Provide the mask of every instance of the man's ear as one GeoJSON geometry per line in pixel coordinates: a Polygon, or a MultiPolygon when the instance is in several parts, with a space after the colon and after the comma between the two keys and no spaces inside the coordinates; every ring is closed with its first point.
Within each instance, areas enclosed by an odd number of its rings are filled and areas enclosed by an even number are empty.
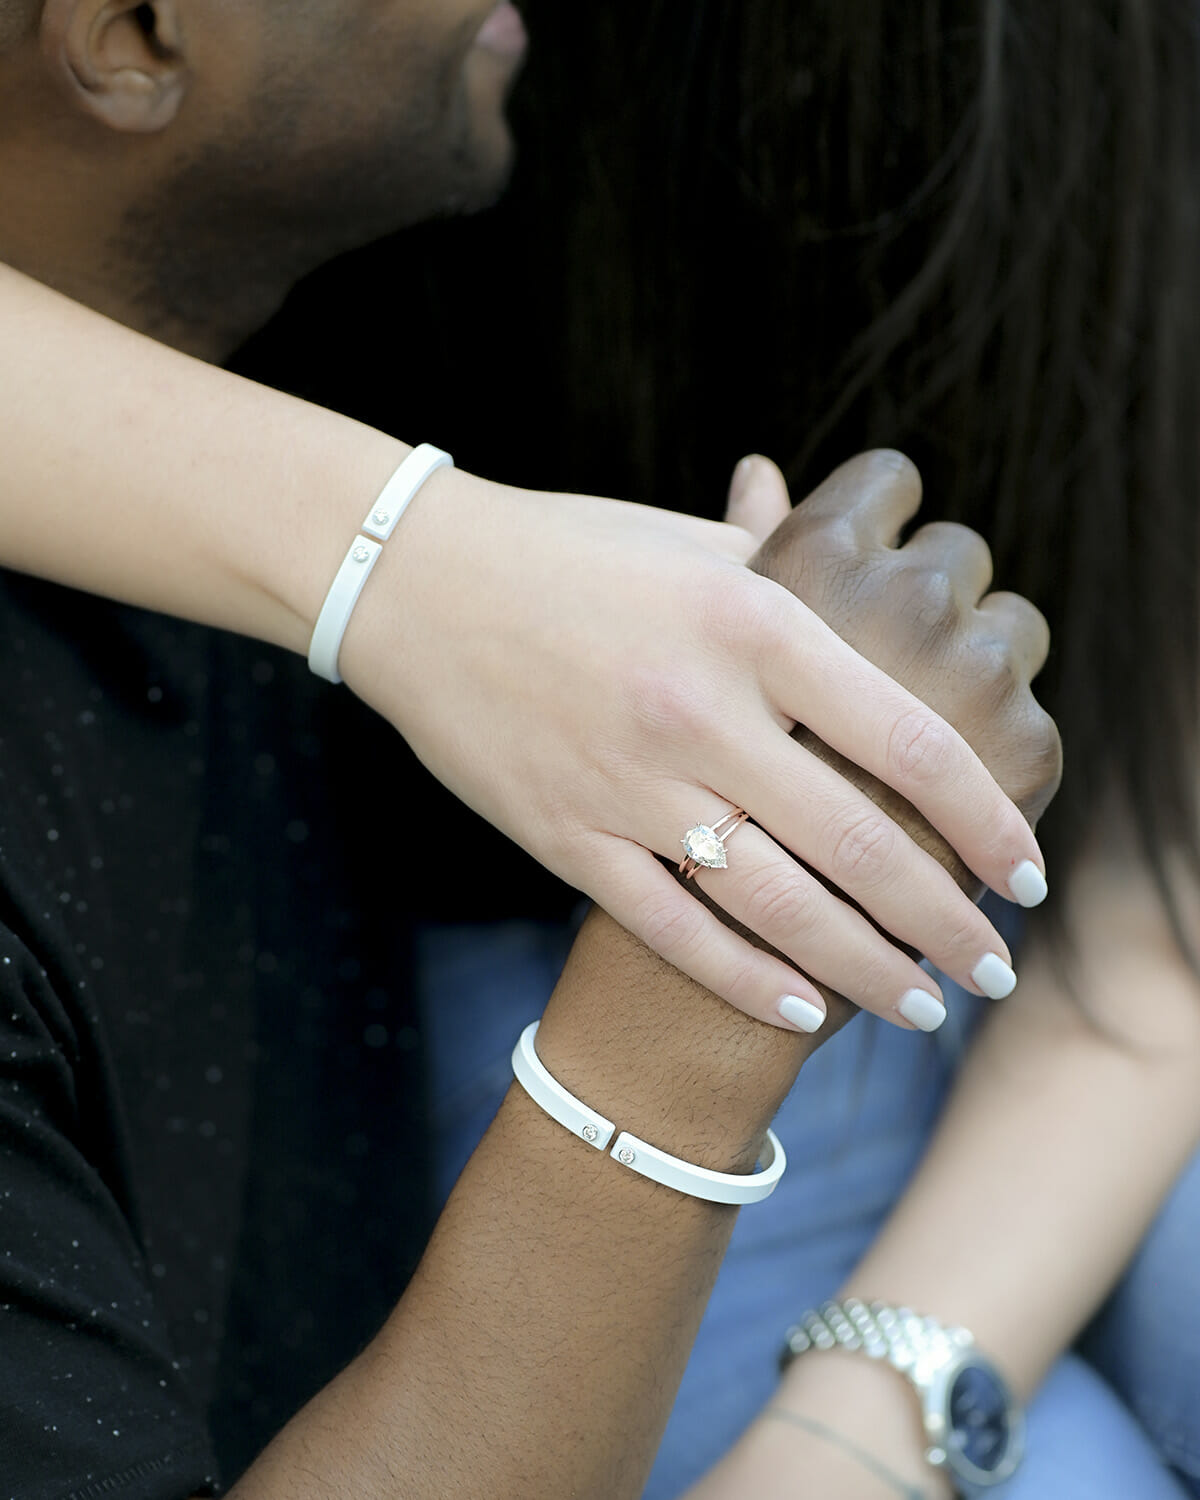
{"type": "Polygon", "coordinates": [[[44,0],[40,32],[41,49],[58,82],[79,107],[113,130],[149,134],[164,129],[176,118],[186,92],[188,77],[185,61],[178,0],[44,0]]]}

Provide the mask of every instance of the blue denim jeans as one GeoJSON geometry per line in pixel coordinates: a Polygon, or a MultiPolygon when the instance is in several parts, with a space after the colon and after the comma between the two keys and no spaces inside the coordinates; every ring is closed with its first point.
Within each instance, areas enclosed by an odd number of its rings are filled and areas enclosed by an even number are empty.
{"type": "MultiPolygon", "coordinates": [[[[773,1197],[742,1212],[682,1385],[644,1500],[673,1500],[721,1456],[773,1392],[781,1333],[800,1311],[832,1294],[869,1246],[926,1148],[968,1039],[988,1003],[947,988],[951,1017],[934,1035],[904,1032],[864,1014],[813,1056],[774,1124],[790,1155],[788,1171],[773,1197]]],[[[1001,1494],[1015,1500],[1200,1500],[1200,1156],[1187,1169],[1120,1285],[1077,1350],[1062,1356],[1030,1406],[1027,1461],[1001,1494]]],[[[430,1051],[439,1190],[444,1198],[498,1106],[511,1078],[509,1056],[521,1028],[542,1013],[573,936],[565,927],[509,922],[492,927],[429,928],[418,936],[419,985],[430,1051]]]]}

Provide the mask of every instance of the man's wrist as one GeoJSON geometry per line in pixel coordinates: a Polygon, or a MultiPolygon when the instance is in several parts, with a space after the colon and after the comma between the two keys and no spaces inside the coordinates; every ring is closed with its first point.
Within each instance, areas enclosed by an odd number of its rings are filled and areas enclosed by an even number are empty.
{"type": "Polygon", "coordinates": [[[717,1171],[751,1171],[768,1126],[818,1039],[753,1021],[665,963],[602,912],[593,911],[571,954],[561,991],[550,1001],[538,1038],[538,1050],[546,1066],[566,1088],[625,1129],[672,1154],[717,1171]],[[591,1006],[580,1001],[594,995],[591,1006]]]}

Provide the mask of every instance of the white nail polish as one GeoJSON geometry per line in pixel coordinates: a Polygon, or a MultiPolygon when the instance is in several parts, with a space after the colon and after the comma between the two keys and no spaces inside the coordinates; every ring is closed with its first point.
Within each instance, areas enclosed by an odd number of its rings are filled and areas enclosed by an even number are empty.
{"type": "Polygon", "coordinates": [[[911,989],[903,996],[897,1007],[900,1014],[917,1028],[928,1032],[938,1029],[946,1019],[946,1008],[938,999],[923,989],[911,989]]]}
{"type": "Polygon", "coordinates": [[[1006,998],[1015,988],[1017,980],[1014,970],[996,954],[988,952],[975,966],[971,971],[971,977],[976,986],[989,998],[997,1000],[1006,998]]]}
{"type": "Polygon", "coordinates": [[[1022,907],[1029,908],[1039,905],[1046,898],[1048,890],[1046,879],[1034,863],[1026,860],[1016,867],[1009,878],[1008,885],[1012,896],[1022,907]]]}
{"type": "Polygon", "coordinates": [[[814,1033],[822,1026],[826,1018],[826,1013],[817,1006],[802,998],[786,994],[779,1002],[778,1009],[781,1016],[798,1029],[807,1033],[814,1033]]]}

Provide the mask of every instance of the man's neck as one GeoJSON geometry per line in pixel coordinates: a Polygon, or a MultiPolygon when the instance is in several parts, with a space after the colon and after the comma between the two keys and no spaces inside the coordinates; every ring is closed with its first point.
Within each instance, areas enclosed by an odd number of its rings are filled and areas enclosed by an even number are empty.
{"type": "Polygon", "coordinates": [[[107,316],[175,348],[216,364],[224,360],[278,309],[291,286],[308,267],[283,271],[277,261],[227,245],[189,243],[185,227],[172,225],[168,215],[123,209],[115,214],[110,204],[95,204],[84,172],[41,175],[23,171],[11,173],[0,155],[0,198],[6,207],[0,221],[0,260],[107,316]]]}

